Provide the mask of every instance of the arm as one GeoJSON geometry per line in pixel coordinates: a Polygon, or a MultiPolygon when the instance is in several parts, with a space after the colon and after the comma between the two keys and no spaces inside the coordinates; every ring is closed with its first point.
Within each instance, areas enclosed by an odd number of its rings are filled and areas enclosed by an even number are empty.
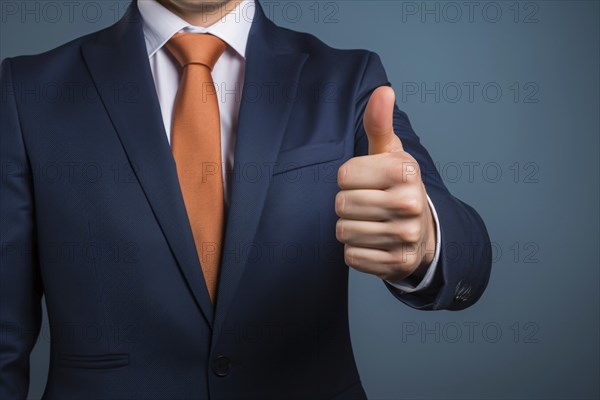
{"type": "Polygon", "coordinates": [[[5,60],[0,69],[0,164],[1,168],[0,193],[0,241],[1,247],[0,270],[0,398],[5,400],[26,398],[29,384],[29,356],[39,333],[41,321],[41,298],[43,293],[37,258],[34,236],[34,209],[32,189],[32,175],[21,132],[12,77],[10,60],[5,60]]]}
{"type": "MultiPolygon", "coordinates": [[[[491,266],[491,249],[489,237],[483,221],[474,209],[450,194],[443,182],[430,156],[413,130],[406,114],[395,105],[393,116],[394,133],[400,138],[405,151],[409,153],[417,162],[421,171],[421,177],[428,195],[437,213],[441,235],[444,239],[440,251],[438,263],[430,285],[422,290],[414,293],[405,293],[384,281],[391,293],[401,301],[414,308],[429,310],[445,309],[456,310],[465,308],[475,303],[484,291],[489,278],[491,266]]],[[[368,142],[362,119],[367,103],[373,90],[380,86],[390,85],[379,57],[374,53],[369,53],[362,78],[357,90],[355,150],[356,156],[368,154],[368,142]]]]}

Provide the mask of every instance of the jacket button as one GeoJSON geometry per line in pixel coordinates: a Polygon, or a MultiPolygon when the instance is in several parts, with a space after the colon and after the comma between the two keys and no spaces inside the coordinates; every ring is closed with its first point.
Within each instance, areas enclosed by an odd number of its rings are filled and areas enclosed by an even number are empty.
{"type": "Polygon", "coordinates": [[[217,376],[224,377],[228,375],[230,371],[231,363],[229,358],[225,356],[218,356],[213,360],[212,365],[212,369],[213,371],[217,376]]]}

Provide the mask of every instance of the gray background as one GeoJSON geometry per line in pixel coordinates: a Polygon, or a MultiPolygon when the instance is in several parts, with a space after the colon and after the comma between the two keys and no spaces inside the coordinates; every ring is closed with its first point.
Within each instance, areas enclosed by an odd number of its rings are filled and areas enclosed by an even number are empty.
{"type": "MultiPolygon", "coordinates": [[[[380,54],[397,95],[400,108],[407,112],[452,192],[476,208],[486,221],[494,246],[493,274],[486,293],[476,305],[462,312],[420,312],[399,304],[376,278],[352,272],[350,294],[352,337],[363,382],[372,399],[431,398],[518,399],[529,398],[599,398],[599,156],[599,36],[600,7],[597,1],[477,2],[365,1],[290,1],[264,2],[276,23],[298,30],[311,32],[336,48],[368,48],[380,54]]],[[[120,1],[78,1],[71,15],[65,1],[1,1],[0,58],[40,52],[115,22],[128,3],[120,1]]],[[[32,357],[31,398],[39,398],[43,391],[48,360],[49,335],[46,322],[32,357]]]]}

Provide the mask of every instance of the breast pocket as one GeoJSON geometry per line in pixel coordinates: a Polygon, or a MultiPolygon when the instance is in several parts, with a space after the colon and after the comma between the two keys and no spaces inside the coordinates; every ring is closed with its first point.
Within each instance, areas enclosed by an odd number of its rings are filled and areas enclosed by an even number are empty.
{"type": "Polygon", "coordinates": [[[331,142],[322,142],[309,144],[280,152],[273,170],[273,175],[281,174],[290,171],[305,167],[334,161],[338,160],[344,156],[344,141],[338,142],[329,141],[331,142]]]}

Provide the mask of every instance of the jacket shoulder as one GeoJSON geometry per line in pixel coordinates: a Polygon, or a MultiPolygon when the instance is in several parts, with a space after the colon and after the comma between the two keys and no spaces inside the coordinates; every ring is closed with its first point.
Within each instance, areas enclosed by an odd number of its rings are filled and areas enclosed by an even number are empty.
{"type": "Polygon", "coordinates": [[[307,53],[311,57],[316,57],[317,59],[336,60],[338,64],[341,62],[357,62],[364,61],[373,56],[378,57],[375,52],[365,49],[343,49],[332,47],[314,35],[306,32],[302,32],[282,27],[278,27],[282,36],[288,43],[292,43],[303,52],[307,53]]]}
{"type": "Polygon", "coordinates": [[[312,74],[306,74],[322,81],[333,82],[352,88],[356,96],[362,96],[379,86],[390,84],[379,55],[375,52],[365,49],[343,49],[332,47],[310,33],[300,32],[285,28],[279,27],[282,39],[298,50],[309,55],[306,67],[312,74]]]}
{"type": "Polygon", "coordinates": [[[67,70],[81,60],[81,46],[86,43],[94,43],[102,33],[111,28],[109,27],[104,29],[79,37],[52,49],[38,54],[24,55],[17,56],[4,59],[3,63],[10,62],[12,71],[13,78],[21,77],[19,79],[38,80],[36,81],[47,79],[52,80],[59,72],[67,70]]]}

